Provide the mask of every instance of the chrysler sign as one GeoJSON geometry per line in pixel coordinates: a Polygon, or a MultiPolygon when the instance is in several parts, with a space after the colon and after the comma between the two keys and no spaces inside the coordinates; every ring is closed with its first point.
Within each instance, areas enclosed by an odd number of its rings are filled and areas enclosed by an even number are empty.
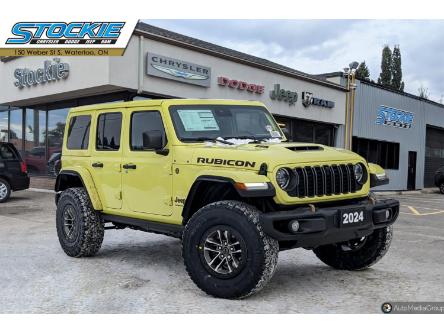
{"type": "Polygon", "coordinates": [[[60,62],[60,58],[54,58],[56,59],[45,61],[43,67],[33,70],[26,68],[21,68],[15,69],[14,73],[15,81],[14,85],[19,88],[29,87],[49,82],[54,81],[65,79],[69,76],[69,64],[60,62]]]}
{"type": "Polygon", "coordinates": [[[147,75],[159,77],[205,87],[209,87],[211,78],[211,68],[189,62],[160,55],[152,53],[147,53],[147,75]]]}

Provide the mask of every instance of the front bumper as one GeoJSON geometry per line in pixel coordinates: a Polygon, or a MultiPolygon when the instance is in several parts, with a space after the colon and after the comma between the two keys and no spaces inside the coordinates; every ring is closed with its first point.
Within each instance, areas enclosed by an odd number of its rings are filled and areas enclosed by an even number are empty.
{"type": "Polygon", "coordinates": [[[366,200],[358,203],[326,208],[317,208],[314,212],[308,207],[302,207],[294,210],[265,213],[261,214],[260,219],[260,223],[265,233],[277,240],[284,243],[286,241],[292,244],[291,247],[302,247],[311,248],[323,245],[337,243],[363,237],[369,235],[376,229],[386,227],[394,223],[399,215],[399,201],[391,199],[375,201],[374,205],[371,201],[366,200]],[[345,210],[354,209],[363,209],[365,213],[365,218],[364,222],[356,225],[340,226],[341,211],[345,210]],[[297,232],[290,231],[289,222],[297,220],[299,224],[299,228],[297,232]],[[386,217],[387,210],[389,210],[389,218],[386,217]]]}

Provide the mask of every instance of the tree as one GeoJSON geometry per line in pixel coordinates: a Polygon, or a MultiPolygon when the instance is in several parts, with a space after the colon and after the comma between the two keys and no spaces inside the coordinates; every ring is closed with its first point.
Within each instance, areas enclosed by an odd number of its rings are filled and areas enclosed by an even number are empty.
{"type": "Polygon", "coordinates": [[[429,95],[428,88],[425,88],[421,83],[421,85],[418,89],[419,97],[426,99],[428,99],[429,95]]]}
{"type": "Polygon", "coordinates": [[[392,56],[392,77],[391,84],[392,88],[399,91],[403,91],[404,89],[404,83],[402,80],[401,56],[399,45],[395,45],[392,56]]]}
{"type": "Polygon", "coordinates": [[[369,81],[370,79],[370,73],[365,61],[364,61],[360,63],[356,71],[356,78],[361,80],[365,80],[369,81]]]}
{"type": "Polygon", "coordinates": [[[382,52],[381,67],[381,71],[380,75],[378,79],[378,83],[384,85],[382,86],[391,87],[392,75],[392,54],[391,50],[387,44],[383,49],[382,52]]]}

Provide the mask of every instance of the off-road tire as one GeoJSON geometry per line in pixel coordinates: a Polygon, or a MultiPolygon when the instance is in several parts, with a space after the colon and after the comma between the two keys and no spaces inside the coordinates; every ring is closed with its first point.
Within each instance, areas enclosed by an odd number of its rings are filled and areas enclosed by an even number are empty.
{"type": "Polygon", "coordinates": [[[94,256],[99,250],[103,241],[104,235],[104,226],[101,222],[100,215],[93,208],[88,195],[84,188],[69,188],[61,193],[57,206],[56,219],[57,234],[62,248],[67,255],[73,257],[83,257],[94,256]],[[64,230],[65,225],[64,214],[67,207],[71,207],[74,212],[75,220],[73,224],[75,228],[73,238],[69,238],[64,230]]]}
{"type": "Polygon", "coordinates": [[[444,182],[442,182],[439,187],[440,193],[443,194],[444,194],[444,182]]]}
{"type": "Polygon", "coordinates": [[[387,252],[390,246],[393,234],[393,230],[392,226],[388,226],[388,227],[377,229],[370,235],[366,239],[364,244],[358,250],[344,251],[341,244],[335,244],[320,246],[313,250],[317,257],[324,263],[334,268],[344,270],[363,270],[377,263],[387,252]]]}
{"type": "Polygon", "coordinates": [[[219,201],[205,206],[196,212],[187,223],[184,229],[182,243],[182,254],[187,272],[193,281],[198,287],[209,295],[221,298],[238,299],[247,297],[261,290],[273,276],[277,265],[279,249],[278,242],[264,233],[259,222],[259,211],[254,207],[238,201],[219,201]],[[226,278],[222,278],[215,273],[211,273],[202,258],[203,244],[202,237],[212,228],[225,227],[234,229],[240,235],[244,242],[246,251],[242,267],[236,276],[226,278]]]}
{"type": "Polygon", "coordinates": [[[11,188],[9,182],[2,178],[0,178],[0,186],[1,188],[6,190],[6,194],[4,196],[0,197],[0,203],[6,202],[10,197],[11,193],[11,188]]]}

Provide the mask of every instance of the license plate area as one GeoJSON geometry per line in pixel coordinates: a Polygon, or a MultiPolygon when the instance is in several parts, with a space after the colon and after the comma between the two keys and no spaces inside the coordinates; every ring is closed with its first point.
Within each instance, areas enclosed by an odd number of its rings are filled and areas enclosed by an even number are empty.
{"type": "Polygon", "coordinates": [[[367,222],[367,215],[365,210],[363,207],[361,208],[344,209],[340,210],[339,223],[340,227],[352,227],[366,224],[367,222]]]}

